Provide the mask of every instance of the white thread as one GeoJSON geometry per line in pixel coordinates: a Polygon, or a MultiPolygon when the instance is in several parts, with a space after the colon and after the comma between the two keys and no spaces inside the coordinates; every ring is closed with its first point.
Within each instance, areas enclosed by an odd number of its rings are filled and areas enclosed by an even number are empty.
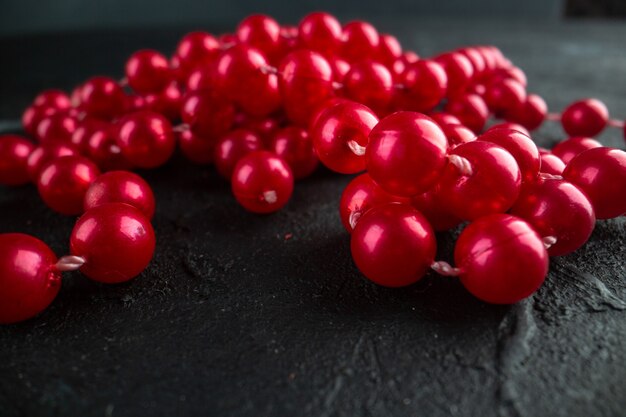
{"type": "Polygon", "coordinates": [[[448,263],[444,261],[434,261],[429,267],[442,276],[458,276],[461,272],[460,268],[453,267],[448,263]]]}
{"type": "Polygon", "coordinates": [[[365,155],[366,151],[366,147],[362,146],[357,142],[355,140],[351,140],[347,142],[348,149],[349,148],[356,156],[361,156],[365,155]]]}
{"type": "Polygon", "coordinates": [[[455,166],[463,176],[471,176],[473,173],[471,162],[467,159],[461,156],[454,154],[448,155],[449,162],[455,166]]]}
{"type": "Polygon", "coordinates": [[[86,259],[82,257],[78,256],[70,255],[60,257],[55,265],[55,269],[61,272],[74,271],[79,269],[86,263],[86,259]]]}
{"type": "Polygon", "coordinates": [[[262,193],[262,199],[269,204],[273,204],[277,202],[278,199],[276,191],[272,190],[269,190],[262,193]]]}

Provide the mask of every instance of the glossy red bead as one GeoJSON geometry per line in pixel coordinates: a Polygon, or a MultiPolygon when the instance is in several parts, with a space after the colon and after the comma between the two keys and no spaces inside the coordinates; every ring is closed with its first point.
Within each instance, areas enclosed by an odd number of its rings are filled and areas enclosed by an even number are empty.
{"type": "Polygon", "coordinates": [[[529,137],[531,137],[530,131],[520,124],[513,122],[501,122],[503,123],[498,123],[491,126],[486,130],[488,131],[496,129],[508,129],[517,131],[524,134],[529,137]]]}
{"type": "Polygon", "coordinates": [[[241,159],[234,168],[231,183],[233,193],[238,202],[247,210],[256,213],[269,213],[277,211],[287,203],[293,191],[294,183],[293,175],[287,163],[282,159],[267,151],[256,151],[248,154],[241,159]]]}
{"type": "Polygon", "coordinates": [[[564,255],[573,252],[583,245],[589,238],[595,225],[595,216],[592,205],[580,189],[567,181],[555,179],[542,179],[534,183],[524,186],[518,199],[510,211],[510,213],[527,221],[539,234],[543,238],[549,237],[556,239],[556,243],[552,244],[548,249],[550,256],[564,255]]]}
{"type": "Polygon", "coordinates": [[[18,233],[6,233],[0,235],[0,324],[9,324],[19,322],[33,317],[50,305],[58,293],[61,286],[61,277],[59,272],[54,269],[57,258],[50,248],[43,242],[31,236],[18,233]]]}
{"type": "Polygon", "coordinates": [[[508,112],[514,112],[526,102],[526,95],[527,95],[525,87],[517,81],[512,79],[505,79],[492,82],[487,85],[485,95],[485,101],[491,111],[498,117],[502,116],[508,112]]]}
{"type": "Polygon", "coordinates": [[[268,149],[281,158],[289,165],[293,173],[295,179],[301,179],[310,176],[315,170],[319,164],[319,160],[314,149],[312,141],[307,131],[299,127],[293,126],[289,126],[276,131],[273,135],[272,139],[269,143],[268,149]]]}
{"type": "Polygon", "coordinates": [[[333,16],[327,13],[321,12],[314,12],[305,16],[298,25],[298,41],[300,46],[307,49],[312,50],[321,54],[328,58],[334,55],[338,50],[340,46],[342,33],[342,27],[338,20],[333,16]]]}
{"type": "Polygon", "coordinates": [[[133,53],[127,61],[125,67],[126,78],[129,86],[135,91],[142,94],[162,91],[173,79],[173,74],[169,66],[168,58],[155,50],[145,49],[133,53]]]}
{"type": "Polygon", "coordinates": [[[210,138],[216,138],[221,136],[228,132],[232,127],[235,119],[235,106],[221,95],[211,90],[200,91],[188,93],[185,97],[181,112],[181,117],[184,123],[187,123],[192,131],[199,136],[210,138]]]}
{"type": "Polygon", "coordinates": [[[440,126],[444,124],[448,124],[452,125],[461,124],[461,121],[455,116],[451,114],[443,112],[434,112],[432,113],[428,113],[428,116],[432,118],[435,122],[439,124],[440,126]]]}
{"type": "Polygon", "coordinates": [[[286,56],[281,62],[279,69],[279,83],[280,91],[287,116],[294,123],[305,127],[309,125],[311,117],[319,107],[334,94],[333,83],[333,74],[329,63],[323,56],[315,52],[306,50],[297,50],[286,56]]]}
{"type": "Polygon", "coordinates": [[[81,153],[87,153],[89,139],[93,133],[97,130],[104,128],[105,126],[109,126],[108,122],[97,119],[87,118],[79,121],[76,128],[73,133],[70,140],[71,144],[75,149],[81,153]]]}
{"type": "Polygon", "coordinates": [[[107,123],[93,130],[89,136],[84,154],[103,171],[118,170],[122,169],[124,170],[131,169],[133,166],[122,153],[121,149],[117,143],[117,127],[107,123]]]}
{"type": "Polygon", "coordinates": [[[530,137],[516,130],[501,128],[489,130],[476,138],[479,140],[494,143],[506,149],[515,159],[521,172],[522,178],[522,182],[531,182],[536,180],[540,171],[541,161],[538,148],[530,137]]]}
{"type": "Polygon", "coordinates": [[[224,94],[247,112],[257,116],[266,116],[277,110],[281,104],[277,78],[264,55],[258,50],[247,45],[236,45],[222,53],[216,67],[216,83],[224,94]]]}
{"type": "Polygon", "coordinates": [[[402,48],[399,41],[395,36],[388,34],[380,34],[379,37],[378,55],[378,60],[383,64],[389,69],[391,69],[398,58],[402,57],[402,48]]]}
{"type": "MultiPolygon", "coordinates": [[[[143,106],[139,109],[149,110],[161,114],[171,121],[179,119],[183,102],[183,95],[179,86],[175,83],[171,83],[163,90],[155,93],[151,93],[143,96],[143,106]]],[[[129,112],[133,112],[132,108],[129,112]]]]}
{"type": "Polygon", "coordinates": [[[441,175],[446,164],[446,154],[448,149],[447,140],[441,128],[431,119],[423,114],[412,112],[396,112],[380,121],[370,132],[366,155],[368,172],[374,181],[385,190],[393,195],[406,196],[412,196],[426,192],[435,185],[441,175]]]}
{"type": "Polygon", "coordinates": [[[450,113],[459,118],[463,125],[469,128],[476,133],[480,132],[483,128],[489,115],[489,111],[483,99],[479,96],[475,94],[466,94],[450,100],[446,105],[445,110],[450,113]]]}
{"type": "Polygon", "coordinates": [[[259,50],[271,61],[275,60],[280,51],[281,43],[281,27],[274,19],[266,15],[260,14],[254,14],[241,21],[236,30],[236,35],[240,43],[249,45],[259,50]]]}
{"type": "Polygon", "coordinates": [[[503,214],[494,214],[479,219],[465,228],[457,240],[454,253],[456,266],[461,269],[460,281],[471,294],[486,302],[497,304],[512,304],[530,296],[542,285],[548,270],[549,257],[541,238],[528,223],[514,216],[503,214]]]}
{"type": "Polygon", "coordinates": [[[37,95],[33,101],[33,106],[44,107],[49,107],[58,110],[68,110],[71,106],[71,102],[69,97],[64,91],[56,89],[49,89],[43,91],[37,95]]]}
{"type": "Polygon", "coordinates": [[[37,182],[41,168],[51,161],[64,156],[77,155],[78,153],[74,147],[68,145],[52,143],[50,144],[39,146],[32,151],[28,157],[27,162],[27,170],[28,176],[31,182],[37,182]]]}
{"type": "Polygon", "coordinates": [[[321,162],[330,169],[337,172],[347,174],[356,173],[365,169],[366,162],[365,157],[365,148],[368,143],[368,137],[373,127],[378,123],[378,119],[372,110],[360,104],[345,100],[336,102],[321,112],[311,129],[311,135],[316,152],[321,162]]]}
{"type": "Polygon", "coordinates": [[[37,135],[37,127],[40,121],[44,118],[51,115],[59,111],[53,107],[37,106],[31,105],[25,109],[22,115],[21,121],[25,132],[31,136],[36,137],[37,135]]]}
{"type": "Polygon", "coordinates": [[[441,102],[446,95],[448,79],[444,69],[438,62],[431,60],[419,60],[408,65],[402,74],[398,79],[400,86],[396,92],[396,103],[397,107],[403,110],[408,110],[422,112],[430,111],[441,102]]]}
{"type": "Polygon", "coordinates": [[[72,255],[83,257],[86,263],[79,270],[90,279],[105,283],[118,283],[127,281],[138,275],[147,267],[153,256],[155,245],[155,234],[148,218],[139,210],[131,205],[120,203],[109,203],[100,205],[85,212],[77,222],[72,231],[70,239],[70,250],[72,255]]]}
{"type": "Polygon", "coordinates": [[[589,199],[594,209],[597,219],[606,219],[618,217],[626,213],[626,151],[606,147],[602,147],[587,150],[579,154],[570,161],[563,172],[563,178],[572,183],[582,190],[589,199]]]}
{"type": "Polygon", "coordinates": [[[387,68],[381,64],[370,60],[363,60],[353,64],[343,80],[345,92],[345,95],[352,100],[360,103],[370,108],[379,114],[385,111],[389,105],[391,101],[393,93],[393,82],[391,74],[387,68]]]}
{"type": "Polygon", "coordinates": [[[531,131],[537,129],[542,124],[546,117],[548,110],[547,105],[543,99],[543,98],[535,94],[528,94],[523,104],[515,110],[506,114],[507,119],[518,123],[522,125],[527,129],[531,131]]]}
{"type": "Polygon", "coordinates": [[[562,160],[566,165],[577,155],[586,150],[595,148],[602,147],[601,143],[594,139],[589,137],[571,137],[558,143],[552,148],[551,152],[562,160]]]}
{"type": "Polygon", "coordinates": [[[447,77],[447,86],[446,95],[449,97],[453,97],[461,94],[465,92],[474,74],[474,70],[472,64],[466,56],[457,52],[451,52],[440,55],[435,58],[435,61],[441,65],[445,72],[447,77]]]}
{"type": "Polygon", "coordinates": [[[342,223],[347,231],[351,233],[360,218],[369,210],[374,207],[393,202],[400,202],[407,203],[410,201],[406,198],[400,197],[389,194],[376,184],[366,172],[356,177],[347,185],[342,194],[339,206],[339,211],[342,223]]]}
{"type": "Polygon", "coordinates": [[[35,148],[34,144],[21,136],[15,135],[0,135],[0,185],[6,185],[13,186],[25,184],[29,182],[28,167],[27,162],[30,155],[35,148]]]}
{"type": "Polygon", "coordinates": [[[561,121],[563,128],[568,135],[573,136],[585,136],[592,137],[597,135],[606,127],[609,117],[609,113],[604,103],[596,99],[589,98],[572,103],[564,110],[561,116],[561,121]]]}
{"type": "Polygon", "coordinates": [[[85,194],[90,185],[98,176],[100,172],[97,166],[89,160],[83,157],[76,155],[71,155],[58,158],[50,162],[41,169],[37,184],[39,193],[45,204],[53,210],[65,215],[77,215],[83,212],[83,203],[85,194]]]}
{"type": "Polygon", "coordinates": [[[151,188],[146,181],[136,174],[128,171],[111,171],[101,175],[93,181],[85,195],[84,202],[84,207],[85,211],[104,204],[111,203],[123,203],[131,205],[139,210],[149,219],[153,217],[155,209],[155,199],[151,188]]]}
{"type": "Polygon", "coordinates": [[[392,203],[373,208],[363,215],[352,232],[351,239],[351,251],[353,259],[358,269],[370,280],[380,285],[388,287],[403,287],[414,283],[422,278],[433,261],[436,253],[436,240],[431,227],[426,219],[419,212],[409,205],[405,204],[392,203]]]}
{"type": "Polygon", "coordinates": [[[187,33],[178,43],[174,58],[178,70],[181,71],[183,76],[187,75],[192,71],[198,67],[209,64],[214,60],[218,58],[220,51],[220,45],[217,39],[209,33],[198,31],[187,33]]]}
{"type": "Polygon", "coordinates": [[[364,21],[357,20],[348,23],[343,27],[342,42],[342,48],[341,52],[343,57],[350,62],[354,62],[363,59],[363,57],[371,57],[376,56],[380,41],[378,32],[372,25],[364,21]]]}
{"type": "Polygon", "coordinates": [[[463,220],[447,211],[437,194],[439,193],[436,188],[425,193],[417,195],[411,198],[411,205],[415,208],[427,219],[431,226],[436,231],[447,231],[459,225],[463,220]]]}
{"type": "Polygon", "coordinates": [[[154,168],[162,165],[169,160],[175,148],[176,144],[171,125],[169,121],[160,114],[148,111],[141,111],[127,115],[119,122],[116,139],[117,144],[121,150],[122,155],[132,164],[141,168],[154,168]]]}
{"type": "Polygon", "coordinates": [[[216,143],[216,139],[203,137],[197,135],[189,130],[181,132],[178,136],[178,140],[179,146],[182,152],[187,159],[194,163],[203,165],[212,163],[213,161],[216,143]]]}
{"type": "Polygon", "coordinates": [[[489,214],[505,212],[513,205],[519,194],[521,183],[521,172],[515,159],[508,151],[498,145],[488,142],[478,140],[457,146],[450,152],[451,156],[461,157],[468,161],[472,172],[463,172],[454,164],[448,163],[439,182],[438,195],[447,210],[452,214],[464,220],[473,220],[489,214]]]}
{"type": "Polygon", "coordinates": [[[44,117],[37,126],[36,135],[39,140],[42,144],[57,143],[70,144],[72,140],[72,136],[78,126],[77,120],[73,117],[66,113],[57,112],[49,116],[44,117]]]}
{"type": "Polygon", "coordinates": [[[540,172],[542,173],[554,175],[562,175],[566,165],[560,158],[553,154],[549,153],[545,153],[540,155],[541,163],[540,172]]]}
{"type": "Polygon", "coordinates": [[[80,88],[79,93],[80,107],[87,115],[102,119],[109,120],[123,113],[125,107],[126,99],[125,93],[117,81],[111,78],[103,76],[98,76],[88,79],[80,88]]]}
{"type": "Polygon", "coordinates": [[[248,129],[237,129],[230,132],[218,140],[215,146],[214,155],[213,159],[217,170],[225,179],[231,179],[235,165],[246,155],[251,152],[263,149],[263,144],[258,134],[248,129]]]}
{"type": "Polygon", "coordinates": [[[452,148],[464,143],[470,142],[476,139],[476,135],[471,130],[464,126],[460,124],[439,124],[447,139],[449,147],[452,148]]]}

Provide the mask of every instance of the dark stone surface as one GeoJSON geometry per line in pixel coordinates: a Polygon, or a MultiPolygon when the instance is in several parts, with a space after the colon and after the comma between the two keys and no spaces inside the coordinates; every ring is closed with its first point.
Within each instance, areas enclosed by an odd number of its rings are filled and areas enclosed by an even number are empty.
{"type": "MultiPolygon", "coordinates": [[[[76,273],[68,275],[56,302],[39,317],[24,323],[0,328],[0,416],[145,416],[149,415],[294,416],[617,416],[626,415],[626,311],[626,219],[599,222],[589,243],[574,255],[553,260],[547,282],[535,296],[514,306],[491,306],[475,300],[453,279],[430,275],[413,287],[397,290],[382,289],[364,280],[350,261],[349,238],[340,225],[337,206],[341,190],[350,179],[322,170],[298,185],[289,206],[272,216],[254,216],[239,209],[226,184],[209,168],[193,167],[178,157],[160,170],[142,173],[155,189],[159,206],[154,221],[158,242],[155,260],[141,277],[124,285],[106,286],[93,283],[76,273]]],[[[558,110],[576,97],[595,96],[605,101],[615,115],[626,115],[626,53],[623,47],[626,26],[602,24],[540,25],[517,21],[377,21],[422,55],[464,44],[495,43],[528,73],[531,89],[546,97],[551,107],[558,110]]],[[[89,75],[104,73],[119,76],[125,55],[140,47],[156,47],[169,52],[182,31],[95,33],[0,40],[0,119],[9,127],[38,89],[51,86],[70,87],[89,75]]],[[[33,186],[0,190],[0,232],[19,231],[41,237],[60,255],[67,251],[67,241],[74,219],[52,214],[38,199],[33,186]]],[[[563,135],[557,126],[548,126],[537,135],[537,142],[547,146],[563,135]]],[[[455,233],[439,235],[440,257],[450,259],[455,233]]],[[[613,130],[600,137],[606,144],[623,147],[620,132],[613,130]]]]}

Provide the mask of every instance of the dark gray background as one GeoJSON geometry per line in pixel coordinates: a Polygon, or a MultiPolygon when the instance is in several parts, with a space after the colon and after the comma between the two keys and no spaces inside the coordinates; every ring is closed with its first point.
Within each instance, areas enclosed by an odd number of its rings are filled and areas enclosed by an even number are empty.
{"type": "MultiPolygon", "coordinates": [[[[337,211],[339,196],[350,178],[322,170],[297,185],[291,203],[272,216],[253,216],[240,208],[230,194],[229,186],[209,167],[194,167],[178,156],[161,169],[141,173],[155,189],[158,205],[154,221],[158,244],[154,260],[144,274],[128,284],[109,286],[93,283],[77,273],[67,275],[58,298],[42,315],[25,323],[0,327],[0,416],[271,416],[412,417],[416,416],[555,417],[623,417],[626,404],[626,218],[599,222],[588,244],[573,255],[552,260],[547,282],[535,296],[514,306],[491,306],[473,299],[456,280],[430,274],[413,287],[396,290],[383,289],[364,280],[351,262],[348,236],[342,228],[337,211]]],[[[374,17],[376,27],[396,34],[404,45],[425,56],[465,44],[494,43],[527,72],[531,91],[539,92],[556,111],[579,97],[594,96],[604,101],[616,117],[626,117],[626,26],[619,22],[569,22],[537,18],[374,17]]],[[[36,92],[45,87],[70,88],[92,74],[121,75],[124,60],[134,50],[150,46],[171,53],[179,37],[197,24],[174,28],[67,32],[10,36],[0,40],[0,119],[13,124],[36,92]]],[[[18,231],[42,238],[60,255],[67,252],[68,238],[75,219],[54,214],[41,203],[33,186],[0,190],[0,232],[18,231]]],[[[534,138],[541,145],[550,146],[564,137],[558,125],[548,123],[534,138]]],[[[450,260],[457,232],[438,235],[439,257],[450,260]]],[[[612,129],[599,137],[605,144],[625,148],[620,132],[612,129]]],[[[197,23],[213,33],[232,29],[231,23],[197,23]]],[[[213,19],[208,12],[197,20],[213,19]]]]}
{"type": "Polygon", "coordinates": [[[360,0],[356,1],[312,0],[285,1],[281,0],[240,0],[234,1],[212,0],[1,0],[0,5],[0,35],[40,32],[106,28],[132,28],[143,27],[210,24],[233,25],[245,15],[254,12],[262,12],[270,14],[283,22],[295,23],[307,12],[313,10],[326,10],[344,19],[403,16],[426,17],[453,17],[514,19],[527,18],[542,20],[555,20],[565,16],[592,16],[613,17],[626,15],[626,2],[619,0],[469,0],[360,0]]]}

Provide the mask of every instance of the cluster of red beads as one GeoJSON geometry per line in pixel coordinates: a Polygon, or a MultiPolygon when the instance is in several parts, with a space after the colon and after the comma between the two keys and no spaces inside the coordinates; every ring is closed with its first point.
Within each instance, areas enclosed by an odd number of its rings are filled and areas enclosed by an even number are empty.
{"type": "Polygon", "coordinates": [[[380,33],[366,21],[353,21],[342,26],[334,16],[319,12],[307,15],[297,26],[282,26],[268,15],[251,15],[241,22],[234,33],[217,37],[201,31],[184,35],[171,59],[155,50],[140,50],[127,59],[123,81],[98,75],[75,88],[70,95],[56,89],[40,93],[22,115],[24,131],[36,142],[14,135],[0,137],[0,183],[10,186],[34,181],[44,202],[58,213],[81,216],[71,237],[71,255],[58,261],[46,246],[35,238],[12,234],[0,235],[0,322],[13,322],[32,316],[49,304],[58,289],[58,272],[80,268],[88,277],[105,282],[120,282],[139,274],[149,262],[154,248],[154,236],[149,220],[155,210],[150,186],[127,170],[157,168],[169,160],[177,146],[190,161],[201,164],[213,163],[220,174],[230,180],[234,196],[243,207],[252,212],[269,213],[284,207],[293,192],[294,180],[308,177],[321,161],[328,169],[347,174],[368,171],[352,181],[342,196],[340,210],[343,223],[351,233],[354,261],[367,277],[383,285],[400,286],[417,281],[430,266],[446,274],[460,274],[462,282],[478,297],[491,302],[513,302],[536,291],[547,271],[546,241],[553,256],[573,251],[588,238],[596,218],[619,217],[624,211],[626,161],[622,151],[603,148],[591,138],[609,125],[623,125],[610,119],[605,105],[591,98],[571,104],[559,118],[570,138],[549,152],[537,149],[528,133],[549,117],[544,100],[526,90],[526,76],[493,46],[465,47],[427,59],[403,50],[395,37],[380,33]],[[436,242],[432,230],[447,230],[464,221],[472,221],[456,244],[457,269],[434,262],[436,242]],[[479,136],[491,115],[506,121],[479,136]],[[24,277],[13,271],[17,262],[33,264],[24,277]],[[26,251],[33,254],[30,261],[17,257],[26,251]]]}

